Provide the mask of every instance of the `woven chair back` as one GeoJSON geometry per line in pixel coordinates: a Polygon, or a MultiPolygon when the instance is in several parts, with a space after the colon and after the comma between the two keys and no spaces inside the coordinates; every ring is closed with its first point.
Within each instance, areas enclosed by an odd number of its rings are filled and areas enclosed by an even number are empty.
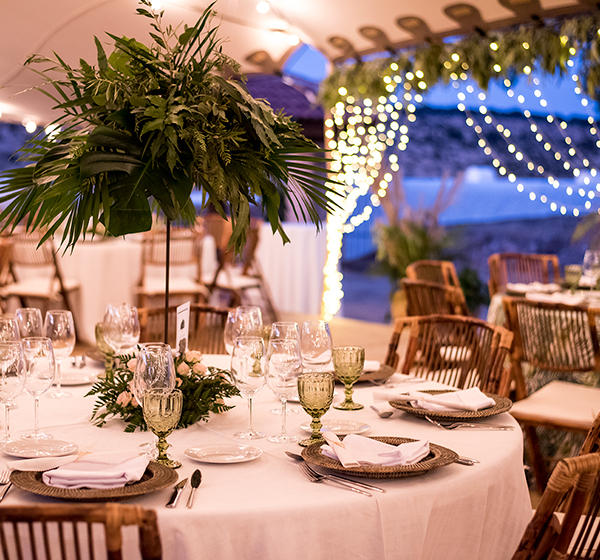
{"type": "MultiPolygon", "coordinates": [[[[170,265],[175,266],[198,265],[201,260],[201,249],[202,235],[199,230],[187,228],[173,228],[170,233],[170,241],[169,245],[170,253],[170,265]]],[[[148,233],[143,240],[143,262],[146,265],[159,266],[165,266],[166,262],[167,248],[167,236],[166,229],[148,233]]]]}
{"type": "Polygon", "coordinates": [[[401,285],[406,294],[407,308],[407,316],[422,316],[434,314],[455,315],[459,315],[468,316],[468,311],[464,294],[460,287],[455,287],[422,280],[410,280],[405,278],[401,280],[401,285]]]}
{"type": "MultiPolygon", "coordinates": [[[[188,346],[189,350],[197,350],[205,354],[225,354],[226,350],[224,342],[224,330],[229,309],[212,307],[208,305],[196,304],[190,304],[190,311],[188,346]]],[[[140,342],[162,342],[164,338],[164,318],[165,312],[164,308],[140,308],[138,312],[140,323],[140,342]]],[[[169,331],[167,340],[173,349],[176,344],[177,306],[169,307],[169,331]]]]}
{"type": "Polygon", "coordinates": [[[403,373],[438,381],[462,389],[478,386],[483,392],[506,395],[508,391],[508,373],[503,368],[512,344],[512,333],[506,329],[474,318],[444,315],[433,315],[424,317],[397,318],[385,363],[403,373]],[[402,333],[408,331],[408,340],[403,364],[398,368],[399,359],[398,348],[402,333]]]}
{"type": "Polygon", "coordinates": [[[529,283],[536,282],[547,283],[558,282],[560,277],[559,261],[557,255],[535,254],[505,253],[491,254],[488,260],[488,264],[490,276],[488,285],[490,297],[499,292],[505,292],[507,283],[529,283]]]}
{"type": "Polygon", "coordinates": [[[39,245],[43,235],[43,232],[30,232],[28,233],[19,233],[11,236],[12,243],[11,260],[12,264],[22,267],[44,267],[55,266],[56,261],[54,244],[50,239],[39,245]]]}
{"type": "Polygon", "coordinates": [[[139,548],[142,560],[161,560],[162,552],[156,513],[152,510],[145,510],[138,506],[108,503],[99,505],[95,504],[81,504],[59,505],[50,504],[31,506],[3,506],[0,510],[0,546],[4,559],[29,557],[26,553],[31,550],[39,552],[43,550],[45,555],[40,557],[57,559],[78,558],[108,558],[108,560],[123,560],[121,528],[125,526],[137,526],[139,535],[139,548]],[[8,554],[12,547],[18,556],[8,554]],[[99,528],[103,528],[104,535],[99,534],[99,528]],[[24,526],[29,530],[18,530],[24,526]]]}
{"type": "Polygon", "coordinates": [[[579,560],[597,558],[600,553],[600,455],[593,453],[561,460],[553,472],[531,521],[527,527],[512,560],[530,560],[546,558],[550,560],[579,560]],[[563,520],[554,514],[559,511],[564,511],[563,520]]]}
{"type": "Polygon", "coordinates": [[[426,260],[420,260],[410,264],[406,269],[407,278],[411,280],[424,280],[430,282],[456,287],[460,287],[460,283],[458,277],[454,264],[450,261],[426,260]]]}

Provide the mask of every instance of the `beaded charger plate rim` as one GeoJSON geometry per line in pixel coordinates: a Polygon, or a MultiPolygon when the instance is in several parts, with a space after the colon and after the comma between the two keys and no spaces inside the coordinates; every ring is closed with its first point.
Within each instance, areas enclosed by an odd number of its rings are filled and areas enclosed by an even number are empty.
{"type": "MultiPolygon", "coordinates": [[[[452,450],[436,444],[430,443],[430,453],[419,462],[411,465],[384,466],[376,465],[364,465],[357,467],[345,467],[338,461],[325,456],[321,452],[321,447],[324,443],[318,442],[303,449],[302,456],[308,462],[340,473],[358,477],[383,479],[388,478],[404,478],[422,475],[432,470],[454,463],[458,458],[458,454],[452,450]]],[[[410,438],[385,436],[370,436],[371,439],[394,445],[418,441],[410,438]]]]}
{"type": "Polygon", "coordinates": [[[10,476],[11,482],[20,489],[36,494],[48,497],[72,501],[95,502],[115,501],[128,499],[163,489],[171,485],[177,481],[179,475],[172,469],[155,462],[150,462],[144,474],[140,480],[119,488],[99,489],[80,488],[76,489],[67,489],[50,486],[44,483],[42,479],[43,471],[13,471],[10,476]]]}
{"type": "MultiPolygon", "coordinates": [[[[475,420],[490,417],[507,412],[511,409],[513,402],[508,398],[490,393],[483,393],[488,397],[492,398],[496,403],[488,408],[476,411],[464,411],[460,410],[446,411],[431,411],[413,407],[410,403],[404,402],[389,401],[390,406],[418,417],[424,418],[426,416],[436,420],[462,421],[467,420],[475,420]]],[[[420,392],[432,395],[439,395],[454,392],[450,390],[424,390],[420,392]]]]}

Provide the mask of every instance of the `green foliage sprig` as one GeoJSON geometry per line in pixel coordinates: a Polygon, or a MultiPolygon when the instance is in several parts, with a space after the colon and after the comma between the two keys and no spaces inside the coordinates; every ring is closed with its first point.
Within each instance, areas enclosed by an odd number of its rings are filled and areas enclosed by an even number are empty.
{"type": "Polygon", "coordinates": [[[473,34],[459,41],[451,43],[421,45],[407,49],[396,55],[364,62],[338,65],[330,75],[321,85],[320,98],[326,108],[330,108],[350,95],[357,99],[387,97],[397,87],[392,78],[398,74],[415,92],[422,93],[439,82],[448,83],[454,77],[469,76],[475,80],[481,88],[486,89],[491,80],[507,78],[513,80],[520,75],[526,75],[536,68],[551,75],[564,73],[573,47],[581,58],[581,68],[578,73],[589,96],[597,100],[600,89],[600,35],[596,32],[600,27],[600,11],[589,15],[572,18],[559,23],[553,21],[541,26],[538,22],[504,32],[491,32],[484,36],[473,34]],[[339,88],[343,88],[347,93],[341,94],[339,88]]]}
{"type": "MultiPolygon", "coordinates": [[[[176,429],[187,427],[201,420],[207,421],[210,413],[223,413],[234,407],[224,404],[222,399],[239,395],[239,391],[232,383],[230,372],[212,367],[207,368],[202,363],[202,356],[199,352],[189,351],[183,356],[178,356],[175,360],[177,375],[176,385],[183,392],[183,403],[182,414],[176,429]]],[[[97,396],[91,419],[92,423],[99,427],[103,426],[109,418],[115,417],[120,418],[126,423],[125,432],[132,432],[138,429],[147,430],[142,410],[133,395],[131,384],[135,368],[135,354],[116,356],[117,366],[94,384],[86,396],[97,396]]]]}
{"type": "Polygon", "coordinates": [[[80,60],[78,67],[67,64],[58,54],[51,58],[34,55],[27,61],[45,81],[39,89],[54,101],[58,115],[52,135],[38,134],[22,151],[22,159],[27,165],[0,174],[0,203],[6,206],[0,217],[5,229],[24,222],[29,230],[47,228],[46,238],[64,226],[62,241],[69,247],[101,222],[111,236],[150,230],[153,209],[158,209],[169,219],[191,223],[196,215],[190,196],[195,187],[201,191],[204,205],[210,203],[224,216],[227,208],[234,226],[231,244],[239,253],[245,242],[252,204],[261,206],[274,231],[288,241],[277,215],[282,196],[288,200],[296,216],[320,226],[318,207],[330,211],[336,206],[332,199],[333,191],[327,185],[326,159],[317,154],[322,150],[302,134],[301,126],[282,114],[276,114],[266,102],[252,98],[243,82],[218,75],[227,66],[238,72],[240,66],[222,52],[222,42],[217,36],[218,26],[211,26],[213,2],[192,27],[175,28],[162,25],[162,14],[150,10],[150,0],[140,0],[139,16],[149,18],[152,42],[149,47],[135,39],[108,34],[115,46],[109,55],[96,37],[97,57],[96,65],[80,60]]]}

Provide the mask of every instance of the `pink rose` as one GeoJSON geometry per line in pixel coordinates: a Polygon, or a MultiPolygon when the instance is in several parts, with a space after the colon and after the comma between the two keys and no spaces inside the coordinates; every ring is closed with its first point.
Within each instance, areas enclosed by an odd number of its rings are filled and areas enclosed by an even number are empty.
{"type": "Polygon", "coordinates": [[[181,378],[177,378],[176,381],[176,386],[179,387],[182,385],[182,380],[181,378]]]}
{"type": "Polygon", "coordinates": [[[190,367],[184,362],[182,362],[177,368],[177,373],[181,375],[188,376],[190,373],[190,367]]]}
{"type": "Polygon", "coordinates": [[[125,392],[120,393],[117,398],[115,403],[124,407],[128,405],[132,400],[132,394],[127,391],[123,391],[125,392]]]}
{"type": "Polygon", "coordinates": [[[185,355],[185,360],[189,362],[200,361],[202,360],[203,356],[201,352],[197,351],[187,351],[185,355]]]}
{"type": "Polygon", "coordinates": [[[192,367],[192,371],[196,374],[202,374],[206,372],[207,371],[207,367],[203,364],[199,362],[195,362],[192,367]]]}
{"type": "Polygon", "coordinates": [[[127,363],[127,369],[132,372],[134,373],[136,368],[137,362],[137,358],[131,358],[127,363]]]}

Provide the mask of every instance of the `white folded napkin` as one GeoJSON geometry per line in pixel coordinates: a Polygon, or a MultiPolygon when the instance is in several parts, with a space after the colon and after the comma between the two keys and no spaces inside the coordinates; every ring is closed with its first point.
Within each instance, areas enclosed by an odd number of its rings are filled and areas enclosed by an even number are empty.
{"type": "Polygon", "coordinates": [[[328,444],[321,447],[322,454],[336,460],[340,461],[345,468],[363,465],[376,465],[385,466],[408,465],[416,463],[429,454],[429,442],[425,440],[406,443],[395,446],[355,434],[351,434],[345,437],[342,443],[336,434],[329,430],[322,430],[322,434],[328,444]]]}
{"type": "Polygon", "coordinates": [[[531,292],[527,292],[525,296],[527,300],[548,303],[559,303],[567,305],[582,305],[585,303],[586,299],[584,295],[579,294],[561,293],[557,292],[550,294],[531,292]]]}
{"type": "MultiPolygon", "coordinates": [[[[364,360],[363,372],[374,372],[379,370],[381,366],[380,362],[375,360],[364,360]]],[[[332,373],[335,371],[332,361],[329,366],[324,370],[332,373]]]]}
{"type": "MultiPolygon", "coordinates": [[[[120,452],[106,452],[79,456],[67,463],[63,462],[60,466],[45,471],[42,476],[44,483],[55,487],[70,489],[83,488],[105,489],[122,487],[126,484],[140,480],[146,469],[150,459],[146,457],[130,453],[124,454],[120,452]]],[[[38,463],[42,467],[47,466],[49,459],[33,459],[26,461],[31,464],[35,461],[45,461],[46,465],[38,463]]],[[[22,471],[20,462],[18,468],[22,471]]],[[[30,469],[34,470],[44,470],[42,469],[30,469]]]]}
{"type": "Polygon", "coordinates": [[[595,287],[597,280],[592,277],[586,276],[587,275],[582,275],[579,280],[579,286],[586,287],[595,287]]]}
{"type": "Polygon", "coordinates": [[[507,291],[523,293],[530,291],[540,292],[545,293],[552,293],[558,291],[562,289],[560,285],[553,283],[549,283],[547,284],[539,282],[533,282],[528,284],[524,283],[507,283],[506,287],[507,291]]]}
{"type": "Polygon", "coordinates": [[[491,407],[495,404],[494,400],[487,396],[476,387],[468,389],[450,392],[436,395],[432,395],[416,391],[409,391],[407,396],[415,398],[410,401],[413,407],[420,408],[431,411],[453,411],[458,410],[475,411],[491,407]]]}

